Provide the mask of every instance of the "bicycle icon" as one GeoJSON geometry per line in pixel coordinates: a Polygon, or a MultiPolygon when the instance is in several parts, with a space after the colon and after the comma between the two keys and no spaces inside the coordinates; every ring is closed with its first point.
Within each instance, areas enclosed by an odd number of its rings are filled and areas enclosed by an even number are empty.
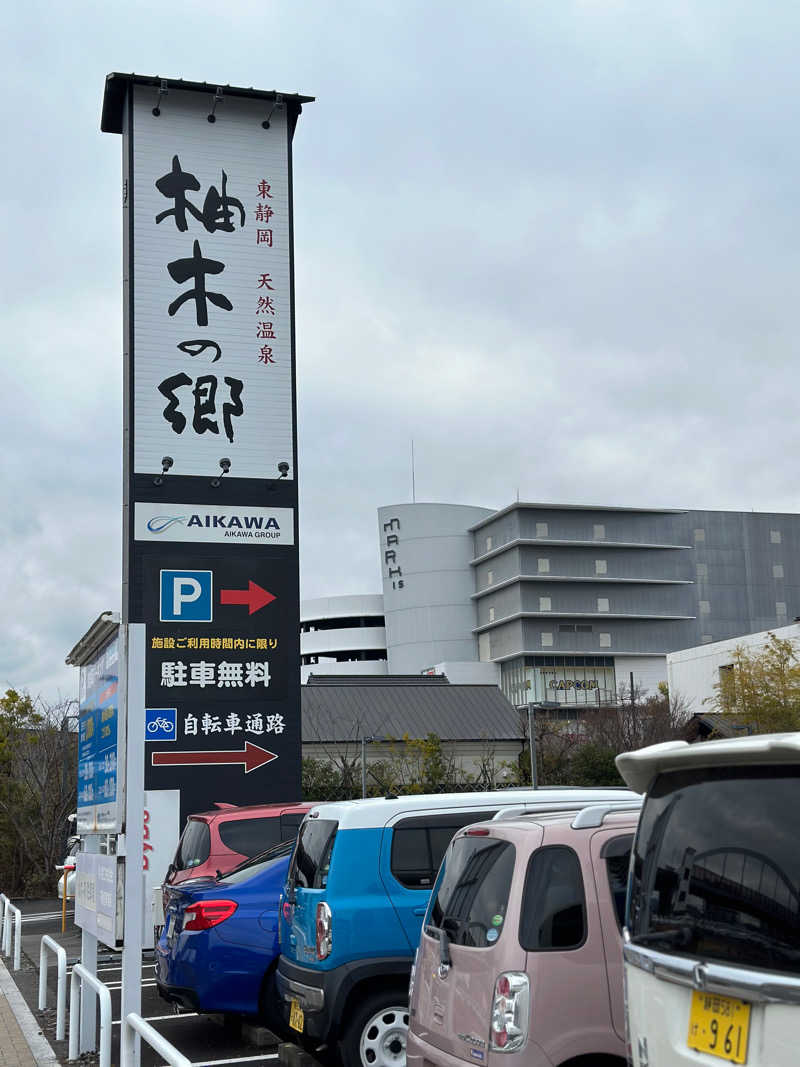
{"type": "Polygon", "coordinates": [[[146,716],[146,739],[162,741],[167,740],[175,740],[177,733],[177,709],[147,709],[146,716]]]}
{"type": "Polygon", "coordinates": [[[149,721],[146,728],[149,733],[155,733],[161,730],[169,731],[171,732],[175,727],[175,723],[169,719],[159,718],[154,720],[149,721]]]}

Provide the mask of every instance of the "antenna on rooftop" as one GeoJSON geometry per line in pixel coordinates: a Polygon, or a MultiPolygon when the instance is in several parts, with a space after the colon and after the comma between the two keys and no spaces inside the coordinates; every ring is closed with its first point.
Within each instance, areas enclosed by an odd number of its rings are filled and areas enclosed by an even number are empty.
{"type": "Polygon", "coordinates": [[[411,465],[412,487],[412,502],[416,503],[415,502],[415,471],[414,448],[413,437],[411,440],[411,465]]]}

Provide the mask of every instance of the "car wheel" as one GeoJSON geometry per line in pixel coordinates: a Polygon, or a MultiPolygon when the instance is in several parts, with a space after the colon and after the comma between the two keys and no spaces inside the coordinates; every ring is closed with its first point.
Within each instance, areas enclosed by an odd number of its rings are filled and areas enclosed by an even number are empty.
{"type": "Polygon", "coordinates": [[[401,991],[389,989],[366,998],[352,1016],[340,1045],[341,1057],[346,1067],[405,1067],[407,1035],[409,1022],[409,1010],[406,997],[401,991]]]}

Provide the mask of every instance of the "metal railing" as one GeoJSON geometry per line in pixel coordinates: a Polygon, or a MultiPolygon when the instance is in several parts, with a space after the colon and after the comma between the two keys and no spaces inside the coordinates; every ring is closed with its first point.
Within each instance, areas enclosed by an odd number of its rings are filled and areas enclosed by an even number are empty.
{"type": "Polygon", "coordinates": [[[94,975],[80,964],[74,964],[72,971],[70,985],[69,1040],[69,1061],[77,1060],[79,1053],[80,1027],[82,987],[85,982],[98,994],[100,1014],[100,1044],[99,1067],[111,1067],[111,994],[109,989],[94,975]]]}
{"type": "Polygon", "coordinates": [[[120,1067],[133,1067],[135,1060],[135,1043],[137,1034],[172,1067],[193,1067],[192,1062],[171,1045],[164,1037],[136,1013],[130,1013],[122,1021],[120,1067]]]}
{"type": "Polygon", "coordinates": [[[4,935],[5,923],[6,909],[10,902],[9,898],[4,893],[0,893],[0,953],[2,953],[4,942],[4,935]]]}
{"type": "Polygon", "coordinates": [[[3,905],[2,926],[2,939],[0,943],[0,955],[11,956],[11,926],[12,912],[14,915],[14,952],[13,969],[16,971],[20,969],[21,963],[22,915],[20,909],[16,908],[6,896],[2,894],[3,905]]]}
{"type": "Polygon", "coordinates": [[[67,981],[67,959],[65,949],[49,936],[45,935],[41,939],[39,969],[39,992],[38,1007],[40,1011],[45,1010],[47,1005],[47,984],[48,962],[47,953],[48,949],[55,954],[57,961],[57,990],[56,1013],[56,1040],[61,1041],[65,1036],[67,981]]]}

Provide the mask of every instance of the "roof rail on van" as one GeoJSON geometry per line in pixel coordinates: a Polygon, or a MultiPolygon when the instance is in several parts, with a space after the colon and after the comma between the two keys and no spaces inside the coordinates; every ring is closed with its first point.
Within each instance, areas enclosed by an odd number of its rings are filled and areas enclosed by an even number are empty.
{"type": "Polygon", "coordinates": [[[593,828],[602,826],[606,816],[616,812],[637,811],[641,809],[643,798],[639,800],[614,802],[601,804],[595,804],[585,807],[577,813],[571,824],[573,829],[593,828]]]}
{"type": "MultiPolygon", "coordinates": [[[[578,811],[585,807],[587,803],[577,800],[571,801],[546,801],[532,802],[503,808],[496,812],[491,821],[512,819],[522,816],[549,813],[569,812],[578,811]]],[[[591,801],[592,806],[596,805],[598,801],[591,801]]]]}

